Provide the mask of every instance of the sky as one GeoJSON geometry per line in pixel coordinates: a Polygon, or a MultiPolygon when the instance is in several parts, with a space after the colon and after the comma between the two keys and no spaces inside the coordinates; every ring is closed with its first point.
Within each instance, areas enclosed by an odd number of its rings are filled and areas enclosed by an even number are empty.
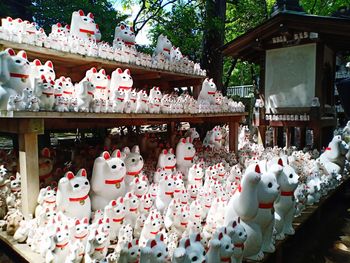
{"type": "MultiPolygon", "coordinates": [[[[114,8],[119,11],[126,14],[130,15],[126,22],[128,22],[131,26],[131,24],[133,20],[136,16],[139,10],[140,10],[140,6],[138,5],[133,5],[130,10],[123,10],[123,8],[120,2],[120,1],[117,0],[115,4],[114,3],[114,8]]],[[[136,43],[140,45],[147,45],[151,44],[151,42],[147,37],[150,27],[147,24],[138,34],[136,37],[136,43]]]]}

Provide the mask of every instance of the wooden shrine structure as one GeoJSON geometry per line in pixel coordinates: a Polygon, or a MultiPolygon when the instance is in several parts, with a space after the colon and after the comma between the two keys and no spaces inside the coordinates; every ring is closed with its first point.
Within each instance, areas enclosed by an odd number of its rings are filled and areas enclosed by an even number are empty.
{"type": "Polygon", "coordinates": [[[258,127],[260,141],[265,144],[265,134],[267,127],[273,127],[274,145],[282,146],[284,129],[286,133],[286,146],[294,145],[293,138],[295,127],[300,127],[301,135],[300,147],[305,147],[305,136],[307,128],[313,130],[314,138],[314,147],[321,149],[330,141],[337,123],[334,98],[335,62],[337,52],[350,49],[350,19],[338,17],[331,17],[308,15],[304,12],[297,0],[278,0],[272,17],[260,25],[226,44],[222,49],[223,55],[260,65],[259,97],[264,101],[264,107],[255,109],[254,125],[258,127]],[[294,115],[310,115],[307,121],[299,119],[295,120],[294,115]],[[318,98],[319,104],[311,105],[314,97],[318,98]],[[284,120],[283,115],[293,116],[292,120],[284,120]],[[272,117],[279,114],[278,118],[272,117]]]}

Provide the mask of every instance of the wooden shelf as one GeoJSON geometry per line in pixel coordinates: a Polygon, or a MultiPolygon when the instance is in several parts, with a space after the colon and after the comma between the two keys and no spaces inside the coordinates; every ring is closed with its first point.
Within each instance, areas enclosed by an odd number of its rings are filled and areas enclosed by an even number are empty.
{"type": "Polygon", "coordinates": [[[4,231],[0,231],[0,242],[1,246],[4,250],[1,252],[8,252],[7,255],[12,257],[11,258],[12,262],[21,262],[44,263],[45,261],[40,255],[40,254],[33,252],[30,248],[26,243],[21,244],[16,242],[13,238],[14,237],[7,235],[8,234],[4,231]]]}
{"type": "Polygon", "coordinates": [[[249,114],[245,112],[239,113],[202,114],[126,114],[104,113],[82,113],[68,112],[64,113],[54,112],[16,112],[2,111],[0,114],[0,119],[3,125],[0,128],[0,132],[27,132],[25,131],[41,133],[45,130],[64,130],[80,128],[80,129],[89,128],[110,128],[128,125],[134,125],[136,126],[148,124],[166,124],[172,122],[180,122],[201,123],[210,122],[221,123],[240,122],[249,114]]]}
{"type": "Polygon", "coordinates": [[[18,111],[0,111],[0,118],[23,119],[33,118],[46,119],[57,118],[82,119],[80,118],[89,119],[131,119],[129,118],[138,119],[164,119],[162,120],[171,119],[200,119],[223,118],[228,118],[239,117],[248,115],[248,113],[246,112],[220,113],[206,114],[201,113],[197,114],[138,114],[133,113],[129,114],[107,113],[95,113],[73,112],[40,112],[18,111]]]}
{"type": "Polygon", "coordinates": [[[11,48],[17,51],[20,50],[25,50],[29,60],[39,59],[43,62],[50,60],[53,62],[57,77],[62,75],[71,77],[72,81],[77,82],[85,77],[85,72],[92,67],[96,67],[97,69],[104,68],[109,75],[110,73],[119,67],[123,69],[129,68],[135,83],[133,87],[142,88],[146,85],[152,85],[167,86],[164,88],[172,87],[193,86],[200,85],[205,77],[196,75],[175,72],[140,66],[100,58],[81,55],[32,45],[13,42],[0,39],[0,49],[11,48]]]}
{"type": "MultiPolygon", "coordinates": [[[[37,135],[42,134],[47,130],[66,130],[102,128],[110,128],[127,125],[133,125],[137,126],[147,124],[170,124],[170,127],[174,127],[176,122],[204,123],[208,122],[217,123],[227,123],[229,126],[229,147],[231,151],[237,151],[238,145],[238,130],[239,124],[248,113],[231,113],[209,114],[130,114],[100,113],[82,113],[68,112],[64,113],[54,112],[22,112],[2,111],[0,114],[0,132],[14,133],[18,135],[19,143],[19,156],[20,172],[22,176],[22,212],[26,215],[33,213],[36,205],[36,199],[39,192],[38,161],[38,140],[37,135]]],[[[171,128],[169,134],[173,132],[171,128]]]]}

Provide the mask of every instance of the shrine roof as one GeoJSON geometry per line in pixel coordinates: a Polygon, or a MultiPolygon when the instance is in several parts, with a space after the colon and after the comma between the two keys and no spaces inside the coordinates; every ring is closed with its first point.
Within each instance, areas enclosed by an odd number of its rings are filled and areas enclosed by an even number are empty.
{"type": "MultiPolygon", "coordinates": [[[[272,17],[261,24],[242,35],[224,45],[221,49],[224,55],[252,62],[259,62],[260,58],[264,55],[266,50],[271,48],[272,38],[277,35],[286,35],[290,38],[294,32],[302,32],[317,33],[317,40],[322,41],[331,47],[336,51],[346,50],[350,50],[350,19],[338,17],[322,16],[309,15],[304,13],[289,11],[283,11],[272,17]]],[[[284,46],[288,46],[288,43],[284,43],[284,46]]],[[[279,47],[283,47],[282,43],[279,47]]]]}

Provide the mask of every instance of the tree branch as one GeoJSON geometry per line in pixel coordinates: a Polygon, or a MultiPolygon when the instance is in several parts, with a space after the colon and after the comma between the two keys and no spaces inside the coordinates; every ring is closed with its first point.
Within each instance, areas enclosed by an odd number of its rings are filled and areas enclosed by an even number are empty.
{"type": "Polygon", "coordinates": [[[227,90],[228,84],[229,86],[230,76],[231,76],[234,69],[237,63],[237,59],[233,58],[231,62],[231,64],[229,70],[227,71],[225,81],[223,86],[224,90],[227,90]]]}
{"type": "Polygon", "coordinates": [[[138,31],[136,33],[136,27],[137,21],[141,13],[145,10],[146,6],[146,0],[142,0],[142,5],[139,11],[133,21],[133,27],[135,32],[135,36],[137,35],[138,31]]]}
{"type": "Polygon", "coordinates": [[[138,32],[141,31],[144,26],[160,12],[164,7],[172,3],[176,2],[176,0],[173,0],[169,1],[163,5],[158,8],[153,14],[143,21],[142,25],[137,29],[138,32]]]}

